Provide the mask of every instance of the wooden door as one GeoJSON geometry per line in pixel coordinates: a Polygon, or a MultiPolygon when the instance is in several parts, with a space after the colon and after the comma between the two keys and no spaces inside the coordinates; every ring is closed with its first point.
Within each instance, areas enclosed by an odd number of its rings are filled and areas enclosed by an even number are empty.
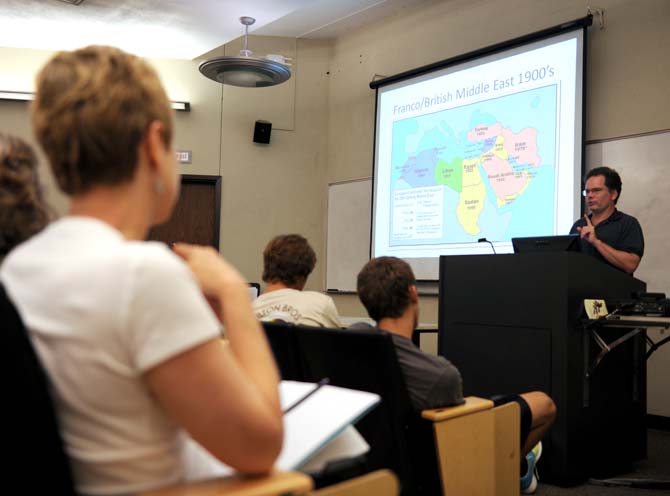
{"type": "Polygon", "coordinates": [[[170,219],[165,223],[151,229],[148,239],[164,242],[169,245],[175,242],[184,242],[212,246],[219,249],[220,203],[220,176],[206,176],[184,175],[181,178],[181,193],[177,204],[170,219]]]}

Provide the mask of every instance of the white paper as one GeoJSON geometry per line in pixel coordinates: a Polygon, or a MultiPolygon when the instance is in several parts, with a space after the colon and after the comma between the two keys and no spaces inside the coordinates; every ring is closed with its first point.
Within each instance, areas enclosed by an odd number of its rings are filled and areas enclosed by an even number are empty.
{"type": "MultiPolygon", "coordinates": [[[[375,394],[326,385],[284,416],[284,441],[283,448],[276,463],[276,467],[283,470],[294,470],[299,468],[375,405],[381,398],[375,394]]],[[[315,388],[315,384],[290,381],[283,381],[280,385],[280,397],[284,409],[315,388]]],[[[358,455],[367,450],[362,448],[360,435],[356,440],[351,433],[341,439],[336,446],[337,451],[330,459],[358,455]]]]}

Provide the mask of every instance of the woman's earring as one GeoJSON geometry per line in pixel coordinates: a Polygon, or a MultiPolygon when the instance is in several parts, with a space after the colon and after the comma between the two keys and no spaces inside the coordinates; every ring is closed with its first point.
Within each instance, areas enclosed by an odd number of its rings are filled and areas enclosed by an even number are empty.
{"type": "Polygon", "coordinates": [[[153,187],[154,191],[158,194],[162,194],[164,189],[163,180],[162,182],[161,178],[156,178],[154,182],[153,187]]]}

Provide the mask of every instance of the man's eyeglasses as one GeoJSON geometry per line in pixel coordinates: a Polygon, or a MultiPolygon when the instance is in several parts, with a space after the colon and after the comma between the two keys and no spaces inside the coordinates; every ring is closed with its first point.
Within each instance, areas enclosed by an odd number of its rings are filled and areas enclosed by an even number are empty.
{"type": "Polygon", "coordinates": [[[582,195],[585,197],[592,193],[596,194],[601,192],[605,189],[601,187],[598,188],[586,189],[585,188],[582,192],[582,195]]]}

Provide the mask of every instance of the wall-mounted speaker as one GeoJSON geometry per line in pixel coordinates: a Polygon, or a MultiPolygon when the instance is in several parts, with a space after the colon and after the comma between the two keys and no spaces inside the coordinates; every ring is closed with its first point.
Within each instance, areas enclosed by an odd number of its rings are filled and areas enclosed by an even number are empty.
{"type": "Polygon", "coordinates": [[[258,143],[265,144],[269,144],[270,140],[271,133],[272,127],[272,123],[267,121],[261,120],[257,120],[255,123],[253,142],[258,143]]]}

